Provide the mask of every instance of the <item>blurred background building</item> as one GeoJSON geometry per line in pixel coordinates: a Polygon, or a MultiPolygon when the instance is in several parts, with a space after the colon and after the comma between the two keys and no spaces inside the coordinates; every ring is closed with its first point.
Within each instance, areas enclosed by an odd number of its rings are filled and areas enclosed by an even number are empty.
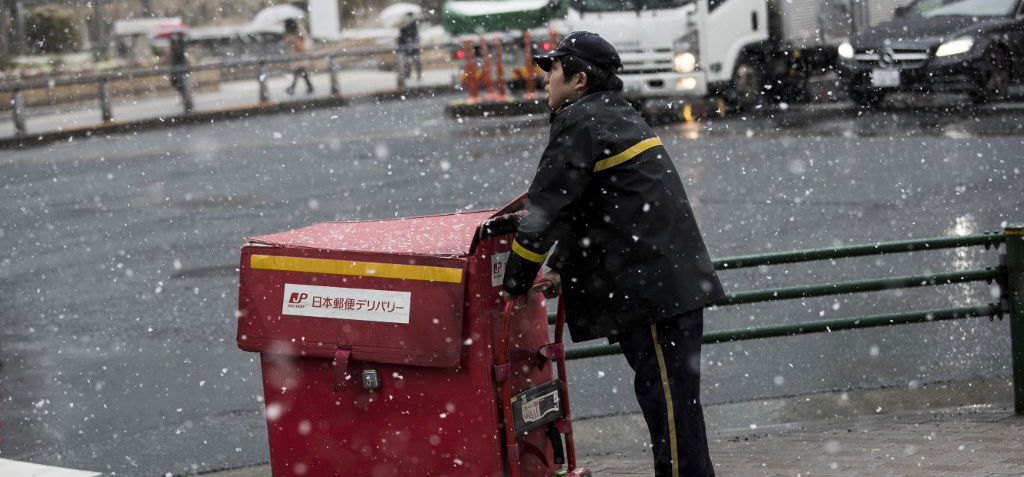
{"type": "MultiPolygon", "coordinates": [[[[97,60],[140,53],[137,40],[152,23],[168,19],[178,20],[192,29],[198,42],[208,44],[216,50],[228,51],[232,36],[241,33],[258,12],[273,5],[290,4],[306,10],[308,0],[284,1],[260,0],[68,0],[0,0],[0,66],[9,63],[14,56],[77,52],[91,52],[97,60]]],[[[377,12],[397,0],[336,0],[340,28],[350,28],[372,23],[377,12]]],[[[427,0],[419,2],[428,16],[439,15],[442,0],[427,0]]]]}

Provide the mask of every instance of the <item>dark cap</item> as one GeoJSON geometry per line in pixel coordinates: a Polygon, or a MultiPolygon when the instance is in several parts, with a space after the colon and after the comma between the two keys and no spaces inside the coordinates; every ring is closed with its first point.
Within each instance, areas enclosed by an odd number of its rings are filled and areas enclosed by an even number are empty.
{"type": "Polygon", "coordinates": [[[571,55],[581,58],[609,71],[614,72],[622,67],[620,58],[614,47],[607,41],[595,33],[584,31],[575,31],[564,37],[555,50],[533,56],[538,66],[545,71],[550,71],[553,60],[562,56],[571,55]]]}

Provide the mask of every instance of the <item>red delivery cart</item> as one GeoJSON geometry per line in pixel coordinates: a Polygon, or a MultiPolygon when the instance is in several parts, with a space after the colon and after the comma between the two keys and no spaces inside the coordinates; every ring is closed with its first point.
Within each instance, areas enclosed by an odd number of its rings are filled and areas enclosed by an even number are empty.
{"type": "Polygon", "coordinates": [[[378,221],[322,223],[286,232],[247,239],[241,253],[237,344],[241,349],[260,353],[272,472],[274,477],[317,476],[541,477],[591,474],[575,464],[560,325],[552,343],[543,295],[533,293],[521,309],[500,300],[501,283],[523,197],[503,209],[378,221]]]}

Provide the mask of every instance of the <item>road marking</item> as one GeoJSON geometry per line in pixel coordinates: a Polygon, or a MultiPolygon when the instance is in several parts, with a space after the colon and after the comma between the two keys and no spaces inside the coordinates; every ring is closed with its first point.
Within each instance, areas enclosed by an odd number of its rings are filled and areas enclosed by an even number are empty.
{"type": "Polygon", "coordinates": [[[99,477],[101,474],[93,472],[54,467],[16,461],[4,459],[0,459],[0,475],[7,477],[99,477]]]}

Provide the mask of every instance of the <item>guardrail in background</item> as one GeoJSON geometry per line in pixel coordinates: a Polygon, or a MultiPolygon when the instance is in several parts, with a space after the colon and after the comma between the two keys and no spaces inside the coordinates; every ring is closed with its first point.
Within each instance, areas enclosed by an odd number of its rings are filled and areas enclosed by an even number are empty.
{"type": "MultiPolygon", "coordinates": [[[[1007,226],[1003,231],[970,236],[899,241],[843,247],[734,257],[713,261],[717,271],[752,267],[876,255],[977,246],[997,247],[1004,243],[1006,248],[997,267],[978,270],[951,272],[751,291],[730,294],[715,305],[725,306],[801,298],[982,281],[999,283],[1000,302],[972,306],[854,317],[710,332],[704,333],[703,342],[707,344],[855,329],[949,320],[981,316],[1002,317],[1004,313],[1009,315],[1015,414],[1024,415],[1024,226],[1007,226]]],[[[619,344],[582,347],[566,350],[566,359],[580,359],[622,353],[619,344]]]]}
{"type": "MultiPolygon", "coordinates": [[[[0,93],[12,93],[12,112],[16,136],[23,136],[27,134],[25,122],[25,103],[22,92],[26,90],[51,88],[62,86],[97,84],[102,122],[112,122],[113,118],[110,96],[110,81],[151,77],[178,75],[185,78],[182,89],[178,92],[182,98],[183,111],[186,115],[194,111],[194,100],[189,75],[193,72],[207,70],[226,70],[240,68],[256,67],[257,71],[255,79],[259,82],[258,104],[268,102],[270,98],[268,82],[268,66],[273,65],[320,59],[326,59],[327,69],[330,81],[330,97],[338,97],[341,93],[341,86],[338,77],[338,58],[395,54],[395,48],[369,48],[347,51],[299,56],[283,55],[191,66],[128,70],[102,74],[83,75],[78,77],[50,79],[20,82],[12,84],[0,84],[0,93]]],[[[423,50],[440,49],[445,46],[433,46],[423,50]]]]}

